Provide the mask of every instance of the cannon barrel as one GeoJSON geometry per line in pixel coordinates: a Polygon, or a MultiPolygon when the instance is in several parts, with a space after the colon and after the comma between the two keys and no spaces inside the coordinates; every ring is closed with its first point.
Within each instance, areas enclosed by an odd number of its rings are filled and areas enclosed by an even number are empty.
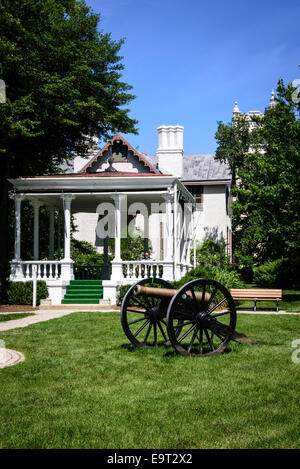
{"type": "MultiPolygon", "coordinates": [[[[177,295],[178,290],[172,289],[160,288],[148,287],[144,287],[140,285],[136,285],[136,286],[133,291],[134,296],[144,295],[157,298],[172,298],[176,293],[177,295]]],[[[200,302],[201,301],[203,296],[201,292],[194,291],[195,296],[196,300],[200,302]]],[[[205,301],[209,301],[210,297],[210,293],[205,293],[205,301]]],[[[193,295],[191,291],[187,291],[184,293],[192,298],[193,298],[193,295]]]]}

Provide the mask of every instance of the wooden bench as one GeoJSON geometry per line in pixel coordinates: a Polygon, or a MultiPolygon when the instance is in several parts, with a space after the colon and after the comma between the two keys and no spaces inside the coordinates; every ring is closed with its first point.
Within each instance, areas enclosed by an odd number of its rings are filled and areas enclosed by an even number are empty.
{"type": "Polygon", "coordinates": [[[230,292],[234,300],[243,300],[241,301],[254,300],[254,311],[256,311],[256,301],[276,301],[277,306],[276,310],[278,313],[278,302],[282,300],[282,290],[278,289],[231,289],[230,292]]]}

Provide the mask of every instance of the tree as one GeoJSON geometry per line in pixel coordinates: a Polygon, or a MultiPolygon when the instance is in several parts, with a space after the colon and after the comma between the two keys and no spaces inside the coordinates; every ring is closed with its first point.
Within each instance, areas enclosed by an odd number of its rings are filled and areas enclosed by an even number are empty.
{"type": "Polygon", "coordinates": [[[230,169],[232,178],[231,184],[233,191],[236,185],[236,174],[238,169],[242,168],[247,154],[249,150],[251,136],[249,126],[249,119],[241,113],[239,113],[234,115],[230,123],[225,124],[221,121],[218,121],[218,128],[215,137],[218,144],[215,157],[216,160],[227,163],[230,169]]]}
{"type": "Polygon", "coordinates": [[[8,197],[8,178],[58,172],[59,165],[72,157],[75,152],[80,155],[85,155],[90,144],[88,136],[97,135],[108,139],[116,131],[137,133],[136,126],[137,121],[128,116],[129,110],[125,107],[135,97],[129,93],[131,86],[121,81],[121,72],[124,67],[118,54],[124,40],[113,41],[110,35],[98,30],[100,17],[92,12],[83,0],[0,0],[0,77],[6,84],[6,103],[0,103],[0,180],[1,184],[0,205],[0,220],[1,228],[0,275],[1,283],[6,278],[8,261],[12,253],[12,203],[8,197]]]}
{"type": "MultiPolygon", "coordinates": [[[[278,83],[276,105],[265,109],[264,117],[254,118],[255,127],[250,133],[248,152],[245,153],[242,164],[237,165],[237,172],[238,184],[235,190],[236,199],[233,204],[233,233],[236,253],[240,258],[252,258],[258,264],[268,260],[299,256],[300,252],[300,181],[299,177],[300,161],[300,123],[297,114],[297,104],[293,98],[296,89],[290,84],[286,87],[281,79],[278,83]]],[[[231,141],[223,139],[222,146],[232,151],[231,141]]]]}

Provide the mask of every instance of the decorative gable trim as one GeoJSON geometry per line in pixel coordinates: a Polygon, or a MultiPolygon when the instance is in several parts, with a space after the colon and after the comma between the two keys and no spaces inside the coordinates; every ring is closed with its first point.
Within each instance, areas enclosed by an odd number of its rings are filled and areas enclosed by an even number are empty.
{"type": "Polygon", "coordinates": [[[149,163],[146,158],[130,145],[124,137],[118,132],[96,155],[81,169],[80,173],[87,173],[88,171],[97,161],[101,159],[105,151],[107,151],[112,144],[120,142],[124,145],[128,147],[128,148],[133,154],[133,156],[137,158],[145,167],[149,169],[150,173],[155,174],[160,174],[160,172],[149,163]]]}

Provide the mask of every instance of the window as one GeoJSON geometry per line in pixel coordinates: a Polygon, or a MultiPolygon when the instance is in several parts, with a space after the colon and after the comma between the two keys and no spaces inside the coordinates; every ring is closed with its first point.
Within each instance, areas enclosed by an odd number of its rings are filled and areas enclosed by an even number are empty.
{"type": "Polygon", "coordinates": [[[196,211],[203,211],[203,187],[202,185],[198,185],[194,184],[196,185],[186,185],[186,186],[189,191],[194,197],[195,202],[196,206],[196,211]]]}

